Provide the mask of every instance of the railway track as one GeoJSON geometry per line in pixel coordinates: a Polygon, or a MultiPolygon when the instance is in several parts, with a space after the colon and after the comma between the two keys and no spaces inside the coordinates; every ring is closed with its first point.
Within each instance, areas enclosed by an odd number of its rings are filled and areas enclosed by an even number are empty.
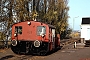
{"type": "Polygon", "coordinates": [[[30,55],[17,55],[13,54],[11,55],[7,55],[1,58],[0,59],[1,60],[28,60],[32,58],[34,56],[30,55]]]}
{"type": "MultiPolygon", "coordinates": [[[[33,60],[37,58],[43,58],[39,56],[40,57],[36,56],[28,55],[17,55],[12,52],[13,51],[9,52],[7,51],[10,51],[10,47],[6,52],[8,52],[5,54],[11,54],[9,55],[5,55],[5,56],[0,58],[0,60],[33,60]]],[[[73,44],[74,42],[78,42],[79,40],[79,38],[75,39],[65,39],[61,40],[61,46],[65,48],[65,46],[70,45],[68,44],[73,44]]],[[[61,51],[63,49],[62,47],[61,51]]]]}
{"type": "Polygon", "coordinates": [[[64,39],[59,42],[61,42],[61,46],[65,46],[65,45],[74,43],[75,42],[79,42],[80,38],[75,38],[73,39],[64,39]]]}
{"type": "MultiPolygon", "coordinates": [[[[80,38],[77,38],[73,39],[64,39],[60,41],[61,45],[62,46],[66,46],[64,45],[70,44],[76,42],[77,42],[81,39],[80,38]]],[[[5,43],[7,42],[5,41],[1,41],[0,39],[0,49],[3,49],[7,47],[5,43]]],[[[10,47],[11,41],[8,41],[8,47],[10,47]]]]}

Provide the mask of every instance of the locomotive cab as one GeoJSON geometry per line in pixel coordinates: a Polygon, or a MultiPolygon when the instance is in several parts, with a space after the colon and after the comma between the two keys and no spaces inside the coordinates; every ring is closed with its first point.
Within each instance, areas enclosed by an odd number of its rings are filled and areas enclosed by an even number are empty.
{"type": "Polygon", "coordinates": [[[12,27],[12,41],[11,48],[14,53],[19,54],[23,54],[21,53],[25,54],[29,53],[30,54],[42,55],[46,55],[46,53],[53,50],[58,46],[59,46],[58,41],[59,40],[55,38],[55,27],[51,25],[39,22],[33,21],[26,21],[24,22],[20,22],[16,24],[15,23],[12,27]]]}

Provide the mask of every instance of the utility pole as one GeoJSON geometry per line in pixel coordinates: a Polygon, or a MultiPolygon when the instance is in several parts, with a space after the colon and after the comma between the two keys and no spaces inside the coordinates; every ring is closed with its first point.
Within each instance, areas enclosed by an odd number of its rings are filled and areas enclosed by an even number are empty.
{"type": "Polygon", "coordinates": [[[74,30],[74,26],[75,18],[78,18],[79,16],[75,17],[73,19],[73,32],[74,30]]]}

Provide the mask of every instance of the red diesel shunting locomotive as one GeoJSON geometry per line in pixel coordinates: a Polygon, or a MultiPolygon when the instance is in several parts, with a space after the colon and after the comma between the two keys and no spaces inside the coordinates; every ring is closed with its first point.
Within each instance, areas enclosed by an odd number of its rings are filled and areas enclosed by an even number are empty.
{"type": "Polygon", "coordinates": [[[18,54],[25,53],[25,54],[28,53],[33,54],[44,55],[48,52],[53,50],[58,47],[60,47],[60,35],[58,34],[57,36],[55,33],[55,27],[51,25],[35,21],[24,21],[26,22],[21,22],[17,23],[12,26],[12,41],[11,48],[14,53],[18,54]]]}

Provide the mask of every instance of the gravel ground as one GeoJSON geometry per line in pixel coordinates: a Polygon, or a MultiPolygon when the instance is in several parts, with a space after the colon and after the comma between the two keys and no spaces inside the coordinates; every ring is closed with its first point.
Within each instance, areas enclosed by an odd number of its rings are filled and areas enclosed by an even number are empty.
{"type": "Polygon", "coordinates": [[[0,52],[0,60],[90,60],[90,47],[77,48],[73,48],[73,45],[69,45],[67,46],[62,49],[50,54],[46,56],[38,56],[24,55],[17,55],[12,52],[11,49],[3,49],[5,50],[1,49],[0,52]]]}

